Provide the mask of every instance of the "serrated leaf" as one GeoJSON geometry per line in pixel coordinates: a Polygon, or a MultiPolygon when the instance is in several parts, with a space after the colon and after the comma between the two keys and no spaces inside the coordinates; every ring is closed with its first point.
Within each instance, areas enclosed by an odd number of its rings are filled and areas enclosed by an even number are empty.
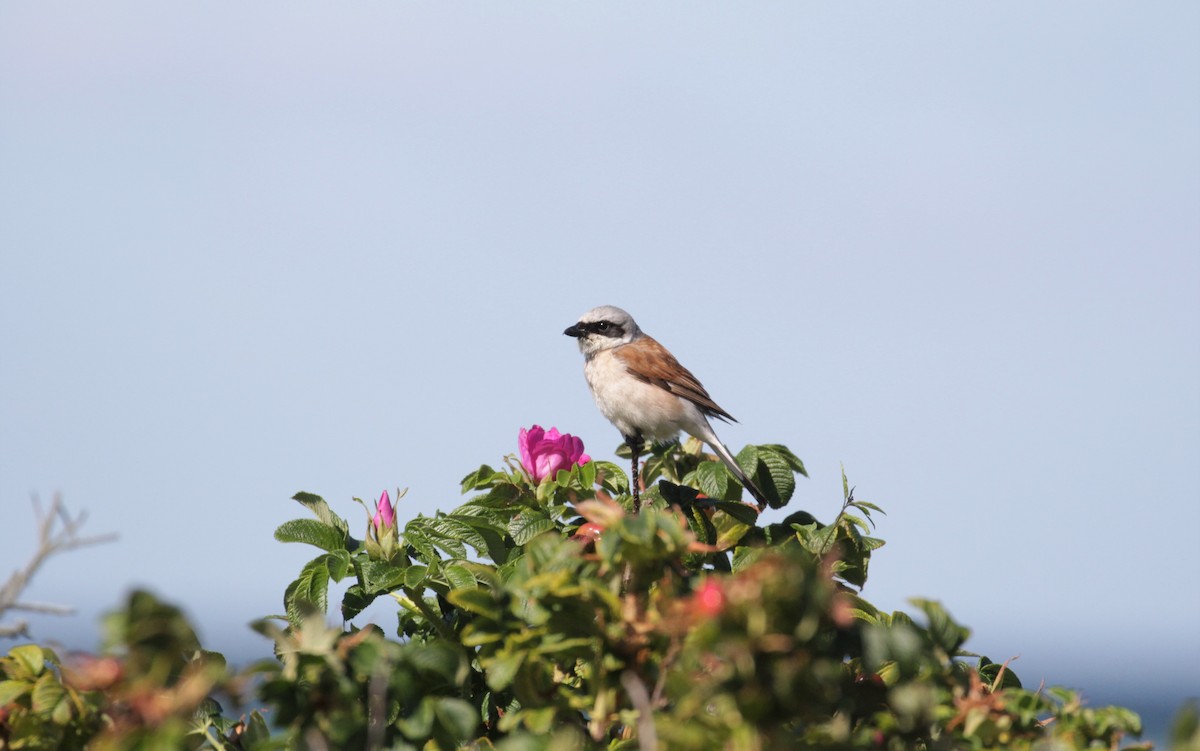
{"type": "Polygon", "coordinates": [[[372,596],[393,590],[403,585],[407,571],[411,564],[407,562],[397,563],[385,561],[368,560],[363,562],[360,567],[364,592],[372,596]]]}
{"type": "Polygon", "coordinates": [[[758,456],[759,462],[759,472],[753,476],[758,483],[761,490],[768,495],[768,501],[773,494],[779,498],[778,505],[771,504],[776,508],[781,507],[789,501],[794,493],[796,485],[795,480],[795,475],[788,460],[775,451],[759,446],[758,456]]]}
{"type": "Polygon", "coordinates": [[[425,588],[426,578],[430,571],[429,566],[414,565],[409,567],[405,570],[404,581],[404,587],[420,591],[425,588]]]}
{"type": "Polygon", "coordinates": [[[297,579],[290,584],[285,591],[284,602],[289,619],[293,624],[298,623],[305,602],[324,613],[327,609],[327,593],[330,579],[339,580],[344,577],[350,565],[349,556],[345,551],[339,551],[341,555],[337,553],[328,553],[317,557],[305,565],[297,579]]]}
{"type": "Polygon", "coordinates": [[[530,509],[525,511],[513,518],[507,531],[517,545],[525,545],[536,536],[555,528],[553,520],[541,513],[530,509]]]}
{"type": "Polygon", "coordinates": [[[22,679],[32,679],[44,673],[46,660],[42,647],[36,644],[26,644],[14,648],[9,652],[8,657],[14,660],[18,669],[11,677],[22,679]]]}
{"type": "MultiPolygon", "coordinates": [[[[452,522],[448,521],[444,516],[430,518],[426,517],[419,517],[413,520],[405,527],[404,534],[405,540],[414,545],[418,542],[440,549],[453,558],[464,558],[466,554],[466,549],[456,532],[452,522]]],[[[432,564],[440,560],[440,556],[431,559],[423,557],[426,563],[432,564]]]]}
{"type": "Polygon", "coordinates": [[[31,708],[34,713],[41,714],[48,714],[55,708],[65,695],[66,690],[53,673],[47,672],[40,676],[34,685],[31,695],[31,708]]]}
{"type": "Polygon", "coordinates": [[[863,536],[860,539],[860,543],[863,549],[867,551],[872,551],[884,546],[886,544],[884,540],[877,538],[863,536]]]}
{"type": "Polygon", "coordinates": [[[503,476],[503,473],[498,472],[489,466],[485,464],[478,469],[464,477],[461,482],[462,493],[466,493],[472,490],[488,488],[493,483],[498,476],[503,476]]]}
{"type": "Polygon", "coordinates": [[[346,533],[317,520],[309,519],[294,519],[280,525],[275,531],[274,535],[275,539],[281,542],[296,542],[308,544],[327,551],[343,550],[345,546],[346,533]]]}
{"type": "Polygon", "coordinates": [[[326,563],[330,578],[335,582],[339,582],[345,578],[351,567],[351,558],[349,553],[344,550],[335,550],[328,554],[326,563]]]}
{"type": "Polygon", "coordinates": [[[808,476],[802,460],[789,449],[785,446],[781,444],[761,444],[760,448],[767,449],[784,458],[787,462],[791,470],[806,477],[808,476]]]}
{"type": "Polygon", "coordinates": [[[738,453],[735,457],[737,463],[742,469],[745,474],[753,478],[758,470],[759,460],[759,453],[758,448],[754,445],[746,445],[738,453]]]}
{"type": "Polygon", "coordinates": [[[13,702],[30,691],[33,685],[30,681],[20,680],[4,680],[0,682],[0,708],[13,702]]]}
{"type": "Polygon", "coordinates": [[[504,509],[512,505],[520,495],[520,489],[511,483],[505,482],[496,485],[483,494],[470,499],[459,509],[475,507],[494,509],[504,509]]]}
{"type": "Polygon", "coordinates": [[[630,489],[629,478],[621,467],[611,462],[594,460],[597,477],[602,487],[614,495],[628,493],[630,489]]]}
{"type": "Polygon", "coordinates": [[[499,620],[502,616],[501,604],[497,600],[491,591],[480,588],[464,588],[453,590],[446,595],[446,599],[453,605],[474,614],[483,616],[493,620],[499,620]]]}
{"type": "Polygon", "coordinates": [[[442,573],[452,589],[461,589],[477,586],[477,581],[471,571],[464,566],[457,564],[450,564],[443,567],[442,573]]]}
{"type": "Polygon", "coordinates": [[[486,544],[478,529],[471,522],[477,522],[478,520],[453,513],[439,517],[440,528],[444,534],[472,547],[476,552],[481,553],[486,551],[486,544]]]}
{"type": "Polygon", "coordinates": [[[343,519],[331,510],[326,502],[319,496],[309,493],[301,492],[294,495],[293,499],[310,509],[321,523],[339,530],[345,535],[348,534],[348,525],[343,519]]]}
{"type": "Polygon", "coordinates": [[[368,607],[376,598],[376,594],[368,594],[362,585],[355,584],[348,588],[343,596],[341,609],[343,621],[350,621],[368,607]]]}
{"type": "Polygon", "coordinates": [[[694,479],[701,492],[713,499],[726,499],[729,492],[732,476],[721,462],[705,461],[698,465],[695,471],[689,475],[694,479]]]}
{"type": "Polygon", "coordinates": [[[837,533],[837,527],[828,526],[819,528],[815,524],[801,525],[797,524],[793,525],[798,539],[802,547],[818,557],[822,557],[832,549],[837,533]]]}
{"type": "MultiPolygon", "coordinates": [[[[866,521],[861,517],[851,514],[843,512],[842,515],[843,524],[848,522],[849,523],[857,526],[861,531],[869,531],[870,527],[866,521]]],[[[858,532],[858,530],[854,530],[854,532],[858,532]]]]}

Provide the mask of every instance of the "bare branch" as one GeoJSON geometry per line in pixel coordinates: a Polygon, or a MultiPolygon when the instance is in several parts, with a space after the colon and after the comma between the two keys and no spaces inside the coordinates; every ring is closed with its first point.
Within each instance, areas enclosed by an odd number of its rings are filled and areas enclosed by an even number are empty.
{"type": "MultiPolygon", "coordinates": [[[[40,603],[19,602],[19,597],[28,586],[33,576],[49,558],[57,554],[114,540],[115,534],[86,537],[80,536],[79,532],[87,518],[84,512],[73,517],[67,511],[60,497],[56,495],[49,508],[44,511],[36,498],[33,502],[37,519],[38,546],[28,563],[22,568],[15,571],[0,588],[0,619],[10,610],[65,615],[74,612],[69,607],[40,603]]],[[[28,624],[25,620],[10,624],[0,623],[0,638],[14,638],[28,635],[28,624]]]]}

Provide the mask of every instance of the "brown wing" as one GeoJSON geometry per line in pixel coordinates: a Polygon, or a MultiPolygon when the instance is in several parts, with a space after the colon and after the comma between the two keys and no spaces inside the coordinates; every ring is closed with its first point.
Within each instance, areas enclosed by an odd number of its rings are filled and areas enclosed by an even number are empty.
{"type": "Polygon", "coordinates": [[[661,388],[696,404],[706,416],[719,418],[726,421],[737,422],[734,418],[714,402],[700,382],[664,347],[652,337],[643,336],[634,341],[613,350],[614,355],[625,365],[628,372],[638,379],[661,388]]]}

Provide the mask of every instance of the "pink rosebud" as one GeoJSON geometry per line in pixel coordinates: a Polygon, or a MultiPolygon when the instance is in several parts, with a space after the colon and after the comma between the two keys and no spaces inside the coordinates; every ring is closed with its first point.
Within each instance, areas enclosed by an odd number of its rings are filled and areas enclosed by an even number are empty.
{"type": "Polygon", "coordinates": [[[395,520],[394,510],[388,493],[385,489],[377,503],[377,511],[371,520],[377,531],[382,532],[383,530],[393,528],[395,520]]]}
{"type": "Polygon", "coordinates": [[[589,462],[591,458],[585,454],[582,440],[569,434],[560,434],[556,427],[546,431],[537,424],[528,429],[522,428],[519,433],[519,447],[522,466],[534,481],[539,483],[546,477],[554,478],[560,469],[566,469],[589,462]]]}

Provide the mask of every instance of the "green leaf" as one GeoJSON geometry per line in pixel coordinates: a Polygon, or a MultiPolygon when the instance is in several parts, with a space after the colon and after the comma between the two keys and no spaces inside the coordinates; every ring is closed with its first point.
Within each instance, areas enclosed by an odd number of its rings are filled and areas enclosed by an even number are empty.
{"type": "Polygon", "coordinates": [[[293,499],[310,509],[321,523],[340,530],[344,535],[348,533],[347,523],[330,509],[327,503],[319,496],[301,491],[295,495],[293,499]]]}
{"type": "Polygon", "coordinates": [[[13,702],[30,691],[32,687],[31,682],[24,680],[5,680],[0,682],[0,708],[13,702]]]}
{"type": "Polygon", "coordinates": [[[741,523],[752,526],[757,523],[759,515],[757,510],[743,503],[734,501],[718,501],[712,506],[729,515],[741,523]]]}
{"type": "Polygon", "coordinates": [[[556,711],[554,706],[548,706],[546,707],[531,708],[521,710],[522,719],[528,728],[535,733],[542,735],[548,734],[553,728],[556,711]]]}
{"type": "Polygon", "coordinates": [[[33,712],[40,714],[48,714],[53,711],[60,701],[64,698],[66,691],[65,687],[59,682],[54,674],[47,672],[38,679],[34,685],[31,697],[31,708],[33,712]]]}
{"type": "MultiPolygon", "coordinates": [[[[753,524],[742,520],[747,517],[739,511],[731,512],[719,507],[714,512],[711,518],[711,524],[718,531],[715,543],[717,547],[726,550],[732,547],[742,539],[753,524]]],[[[729,506],[738,506],[742,509],[750,510],[740,503],[730,502],[723,502],[729,506]]]]}
{"type": "Polygon", "coordinates": [[[768,450],[784,458],[787,462],[791,470],[804,476],[808,477],[803,461],[785,446],[780,444],[761,444],[760,448],[768,450]]]}
{"type": "Polygon", "coordinates": [[[993,691],[1012,688],[1021,689],[1021,683],[1016,674],[1006,666],[992,662],[985,657],[980,659],[978,670],[981,677],[993,691]]]}
{"type": "Polygon", "coordinates": [[[318,556],[305,565],[297,579],[290,584],[285,591],[284,600],[285,608],[289,619],[294,625],[298,623],[305,603],[324,613],[327,609],[327,593],[330,580],[339,581],[344,578],[350,567],[350,556],[343,550],[318,556]]]}
{"type": "Polygon", "coordinates": [[[628,493],[630,489],[629,479],[624,470],[614,463],[605,461],[593,461],[598,478],[602,487],[613,495],[628,493]]]}
{"type": "Polygon", "coordinates": [[[866,509],[886,515],[886,512],[878,506],[872,503],[864,501],[855,500],[851,505],[852,505],[861,509],[866,509]]]}
{"type": "Polygon", "coordinates": [[[484,494],[471,498],[458,510],[462,511],[465,508],[478,507],[496,509],[504,509],[512,505],[520,497],[520,488],[508,482],[502,482],[491,488],[484,494]]]}
{"type": "Polygon", "coordinates": [[[927,618],[929,623],[927,630],[936,645],[945,651],[947,655],[954,656],[970,634],[969,629],[956,623],[940,603],[935,601],[919,598],[915,598],[909,601],[923,611],[927,618]]]}
{"type": "Polygon", "coordinates": [[[474,614],[483,616],[492,620],[499,620],[503,617],[502,606],[492,591],[480,588],[465,588],[454,590],[447,594],[446,599],[453,605],[474,614]]]}
{"type": "Polygon", "coordinates": [[[241,747],[251,751],[261,746],[265,748],[271,739],[271,733],[268,725],[260,712],[254,710],[251,714],[240,739],[241,747]]]}
{"type": "Polygon", "coordinates": [[[471,526],[478,534],[484,545],[484,549],[475,549],[479,555],[485,555],[497,564],[503,564],[507,558],[508,550],[504,540],[505,528],[498,529],[483,519],[477,519],[469,517],[458,517],[463,524],[471,526]]]}
{"type": "Polygon", "coordinates": [[[351,558],[349,553],[344,550],[335,550],[326,556],[327,560],[327,566],[331,580],[338,582],[345,578],[351,567],[351,558]]]}
{"type": "Polygon", "coordinates": [[[541,512],[530,509],[526,509],[520,514],[514,517],[509,525],[508,532],[517,545],[525,545],[536,536],[554,528],[554,521],[541,512]]]}
{"type": "Polygon", "coordinates": [[[783,506],[791,499],[796,486],[795,475],[790,464],[786,458],[775,451],[764,447],[759,447],[758,454],[759,462],[759,471],[753,476],[770,501],[772,495],[778,496],[779,502],[777,508],[783,506]]]}
{"type": "Polygon", "coordinates": [[[406,568],[404,579],[404,587],[419,591],[425,588],[427,576],[430,570],[428,566],[414,565],[406,568]]]}
{"type": "Polygon", "coordinates": [[[729,472],[721,462],[710,461],[700,463],[692,475],[702,493],[714,499],[727,499],[732,478],[729,472]]]}
{"type": "Polygon", "coordinates": [[[364,591],[372,596],[385,592],[391,591],[403,585],[407,570],[412,566],[408,562],[398,563],[383,561],[368,560],[362,563],[360,567],[364,591]]]}
{"type": "Polygon", "coordinates": [[[500,477],[504,477],[504,473],[498,472],[486,464],[480,466],[478,469],[464,477],[461,482],[462,493],[466,493],[472,490],[488,488],[500,477]]]}
{"type": "Polygon", "coordinates": [[[863,531],[870,531],[870,525],[861,517],[851,514],[843,512],[842,516],[843,524],[847,523],[854,524],[863,531]]]}
{"type": "Polygon", "coordinates": [[[498,655],[489,661],[486,666],[486,677],[487,685],[494,691],[502,691],[511,684],[517,672],[527,656],[527,651],[517,651],[498,655]]]}
{"type": "Polygon", "coordinates": [[[32,679],[42,674],[45,669],[46,658],[42,648],[35,644],[26,644],[12,649],[8,656],[16,662],[19,670],[12,674],[14,678],[32,679]]]}
{"type": "Polygon", "coordinates": [[[473,736],[480,722],[479,714],[473,706],[464,700],[452,697],[440,698],[435,709],[436,716],[441,725],[447,730],[454,742],[461,743],[467,740],[473,736]]]}
{"type": "Polygon", "coordinates": [[[306,519],[296,519],[281,524],[275,531],[274,535],[275,539],[281,542],[296,542],[308,544],[327,551],[345,550],[346,532],[327,525],[318,520],[306,519]]]}
{"type": "Polygon", "coordinates": [[[367,594],[366,590],[361,585],[355,584],[348,588],[343,597],[341,609],[342,613],[342,618],[347,621],[351,620],[364,610],[376,599],[377,595],[373,594],[367,594]]]}
{"type": "Polygon", "coordinates": [[[435,697],[427,696],[418,703],[416,710],[397,720],[396,727],[407,737],[411,739],[418,739],[427,738],[432,731],[435,718],[435,697]]]}
{"type": "Polygon", "coordinates": [[[584,464],[578,465],[577,469],[580,485],[585,488],[590,488],[595,485],[597,474],[596,462],[590,461],[584,464]]]}
{"type": "Polygon", "coordinates": [[[474,576],[469,569],[464,566],[457,564],[450,564],[443,567],[442,572],[451,588],[455,589],[472,588],[477,586],[477,582],[474,576]]]}

